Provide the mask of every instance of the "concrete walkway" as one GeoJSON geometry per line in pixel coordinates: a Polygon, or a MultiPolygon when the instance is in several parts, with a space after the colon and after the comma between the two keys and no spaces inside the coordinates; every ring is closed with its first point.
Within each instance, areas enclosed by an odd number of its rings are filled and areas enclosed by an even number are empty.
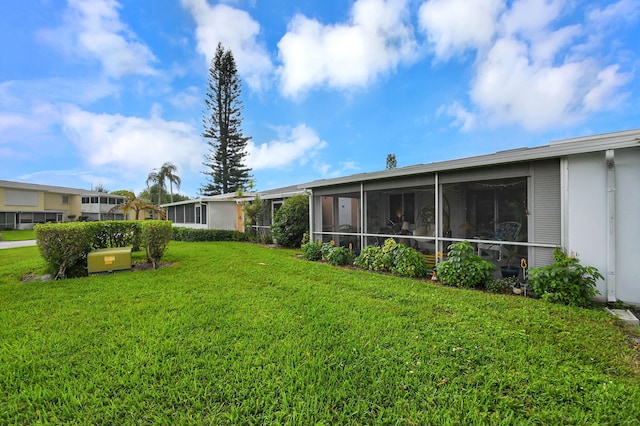
{"type": "Polygon", "coordinates": [[[5,249],[30,246],[35,246],[36,244],[36,240],[23,240],[21,241],[0,241],[0,249],[5,249]]]}

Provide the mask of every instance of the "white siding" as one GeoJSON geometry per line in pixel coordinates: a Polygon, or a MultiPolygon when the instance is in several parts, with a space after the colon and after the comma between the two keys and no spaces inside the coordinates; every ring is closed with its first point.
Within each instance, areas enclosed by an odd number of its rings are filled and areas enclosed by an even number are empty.
{"type": "MultiPolygon", "coordinates": [[[[608,274],[607,265],[607,169],[604,151],[599,153],[585,154],[571,156],[568,160],[568,195],[566,200],[568,217],[565,218],[566,236],[567,236],[566,249],[568,254],[572,253],[579,258],[582,265],[595,266],[605,278],[608,274]]],[[[599,299],[605,299],[607,292],[606,283],[598,281],[599,299]]]]}

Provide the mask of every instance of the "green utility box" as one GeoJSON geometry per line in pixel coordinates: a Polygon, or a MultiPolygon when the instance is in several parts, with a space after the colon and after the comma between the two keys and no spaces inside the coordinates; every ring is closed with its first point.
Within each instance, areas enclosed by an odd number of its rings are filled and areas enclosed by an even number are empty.
{"type": "Polygon", "coordinates": [[[87,262],[88,264],[88,273],[106,272],[131,269],[131,247],[125,247],[121,248],[114,248],[94,250],[88,254],[87,262]]]}

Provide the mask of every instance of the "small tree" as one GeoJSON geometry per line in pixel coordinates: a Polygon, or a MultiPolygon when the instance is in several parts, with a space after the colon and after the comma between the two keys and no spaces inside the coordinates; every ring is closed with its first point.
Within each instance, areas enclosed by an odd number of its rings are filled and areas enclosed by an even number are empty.
{"type": "Polygon", "coordinates": [[[305,233],[309,231],[309,196],[302,194],[287,199],[281,207],[274,213],[274,222],[271,227],[271,232],[273,237],[280,246],[287,247],[300,247],[305,233]]]}

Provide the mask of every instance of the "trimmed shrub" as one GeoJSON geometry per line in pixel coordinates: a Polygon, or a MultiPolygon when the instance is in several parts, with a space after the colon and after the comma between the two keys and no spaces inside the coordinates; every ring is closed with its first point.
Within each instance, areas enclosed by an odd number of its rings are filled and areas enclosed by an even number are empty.
{"type": "Polygon", "coordinates": [[[133,251],[138,251],[140,244],[139,238],[140,236],[140,227],[138,221],[102,221],[87,223],[86,225],[88,232],[91,232],[93,241],[92,246],[95,249],[133,246],[133,251]]]}
{"type": "Polygon", "coordinates": [[[582,266],[577,258],[568,256],[557,248],[554,252],[554,263],[550,265],[531,269],[528,275],[528,281],[537,295],[547,301],[573,306],[589,306],[591,299],[599,293],[596,287],[597,280],[604,279],[596,267],[582,266]]]}
{"type": "Polygon", "coordinates": [[[146,249],[147,261],[152,264],[154,269],[157,269],[158,264],[172,236],[172,223],[168,221],[156,220],[146,221],[141,222],[141,243],[146,249]]]}
{"type": "Polygon", "coordinates": [[[83,276],[87,274],[86,265],[88,253],[95,249],[99,249],[132,245],[133,250],[138,250],[142,240],[142,225],[150,224],[143,241],[147,254],[148,260],[156,266],[171,236],[171,222],[163,221],[106,221],[102,222],[79,222],[38,224],[34,226],[35,233],[38,247],[42,256],[48,264],[56,279],[61,279],[66,277],[83,276]],[[164,229],[168,226],[168,239],[165,233],[154,228],[164,229]]]}
{"type": "Polygon", "coordinates": [[[172,227],[172,239],[176,241],[193,242],[201,242],[208,241],[206,242],[219,241],[249,241],[249,237],[247,234],[234,230],[223,230],[201,229],[197,229],[181,227],[172,227]]]}
{"type": "Polygon", "coordinates": [[[300,194],[287,199],[279,209],[274,213],[274,221],[271,227],[271,233],[272,237],[277,244],[284,247],[300,247],[305,233],[309,231],[309,199],[308,195],[300,194]]]}
{"type": "Polygon", "coordinates": [[[67,277],[67,271],[87,260],[87,254],[92,250],[92,245],[91,234],[87,232],[86,223],[73,223],[47,224],[38,224],[34,226],[37,243],[40,253],[51,269],[55,279],[61,279],[67,277]]]}
{"type": "Polygon", "coordinates": [[[473,248],[469,242],[465,241],[449,245],[448,248],[447,260],[440,262],[437,266],[437,278],[444,284],[452,286],[465,288],[484,287],[488,281],[492,278],[492,273],[496,266],[474,253],[473,248]]]}

